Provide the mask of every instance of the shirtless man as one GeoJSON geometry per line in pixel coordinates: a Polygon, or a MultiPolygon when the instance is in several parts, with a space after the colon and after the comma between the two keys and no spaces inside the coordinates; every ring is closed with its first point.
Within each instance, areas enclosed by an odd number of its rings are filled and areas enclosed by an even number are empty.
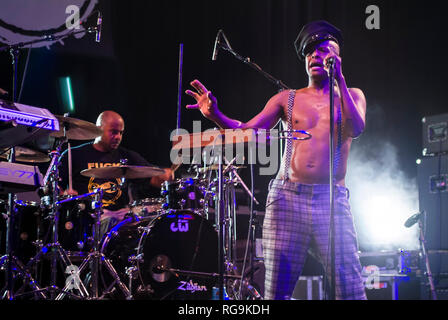
{"type": "MultiPolygon", "coordinates": [[[[88,142],[72,149],[73,190],[68,189],[62,192],[71,195],[83,194],[91,192],[98,187],[108,187],[119,184],[118,179],[98,179],[86,177],[79,174],[83,170],[98,167],[119,165],[121,159],[128,159],[128,165],[150,166],[150,165],[142,156],[135,152],[124,148],[120,146],[124,131],[125,126],[123,118],[116,112],[109,110],[101,113],[97,119],[96,125],[100,127],[103,131],[102,135],[96,138],[94,142],[88,142]]],[[[123,219],[129,211],[128,205],[130,201],[126,187],[123,191],[118,188],[116,190],[112,189],[104,192],[103,199],[103,213],[101,217],[101,234],[105,233],[114,225],[123,219]]],[[[152,177],[143,182],[140,178],[137,183],[147,183],[154,187],[160,188],[163,181],[169,180],[173,180],[173,171],[166,167],[164,175],[152,177]]],[[[62,154],[61,173],[60,175],[62,180],[59,186],[63,189],[67,189],[68,176],[65,152],[62,154]]],[[[131,187],[136,187],[134,182],[131,187]]]]}
{"type": "Polygon", "coordinates": [[[330,188],[329,183],[329,131],[330,127],[329,102],[329,80],[327,62],[331,56],[334,60],[335,90],[334,108],[335,114],[335,166],[334,170],[335,190],[335,231],[336,299],[366,299],[357,248],[356,234],[348,200],[349,194],[345,184],[347,161],[352,140],[361,134],[365,125],[366,100],[361,89],[348,88],[341,67],[340,47],[342,43],[342,35],[339,29],[324,21],[315,21],[304,26],[296,40],[295,45],[299,58],[304,61],[309,80],[307,87],[299,90],[285,90],[272,97],[260,113],[245,123],[227,117],[218,109],[217,100],[205,86],[195,79],[191,84],[197,92],[189,90],[185,92],[196,100],[196,104],[186,106],[190,109],[199,109],[205,117],[213,121],[222,128],[251,128],[272,129],[281,118],[285,127],[290,122],[293,130],[306,130],[312,135],[312,139],[304,141],[289,141],[276,178],[270,182],[263,228],[263,248],[266,272],[265,281],[265,299],[290,299],[293,291],[304,264],[308,248],[312,248],[320,259],[327,273],[331,270],[329,247],[330,188]],[[341,134],[336,134],[337,128],[341,134]]]}

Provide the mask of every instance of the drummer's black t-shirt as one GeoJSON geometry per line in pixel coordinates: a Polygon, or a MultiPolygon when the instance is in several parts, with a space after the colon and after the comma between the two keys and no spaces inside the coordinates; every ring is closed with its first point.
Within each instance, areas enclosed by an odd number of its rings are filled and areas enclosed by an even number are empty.
{"type": "MultiPolygon", "coordinates": [[[[119,166],[122,159],[127,159],[127,165],[146,166],[150,165],[142,156],[135,152],[121,147],[110,152],[103,152],[96,150],[93,146],[93,141],[76,147],[71,148],[72,166],[72,177],[73,189],[77,191],[79,195],[93,192],[96,188],[109,189],[103,192],[103,208],[110,210],[118,210],[128,205],[130,201],[128,187],[130,187],[132,196],[136,199],[145,197],[145,190],[150,190],[149,178],[143,179],[136,179],[125,182],[122,188],[110,189],[109,188],[114,186],[118,186],[120,182],[120,178],[106,179],[100,179],[91,177],[87,177],[80,174],[81,170],[113,166],[119,166]]],[[[67,150],[62,153],[60,160],[60,181],[59,185],[63,190],[68,189],[68,155],[67,150]]]]}

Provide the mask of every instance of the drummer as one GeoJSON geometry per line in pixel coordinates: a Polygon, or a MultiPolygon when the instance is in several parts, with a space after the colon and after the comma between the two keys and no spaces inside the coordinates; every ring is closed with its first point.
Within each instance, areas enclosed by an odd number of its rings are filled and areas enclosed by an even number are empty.
{"type": "Polygon", "coordinates": [[[164,168],[165,173],[159,176],[143,179],[136,179],[124,184],[121,188],[119,186],[121,181],[120,177],[109,179],[100,179],[92,177],[87,177],[80,174],[82,170],[87,169],[114,166],[118,166],[121,164],[141,166],[151,166],[141,155],[136,152],[126,149],[120,146],[124,132],[125,124],[123,118],[116,112],[109,110],[101,113],[98,117],[96,123],[102,130],[102,135],[96,138],[93,142],[89,142],[76,147],[71,148],[72,170],[72,189],[69,188],[67,154],[67,150],[63,152],[61,156],[60,175],[61,181],[59,185],[63,194],[68,195],[77,195],[89,193],[100,187],[104,190],[103,195],[103,213],[101,217],[101,234],[105,233],[114,225],[122,220],[129,211],[130,197],[139,197],[147,191],[154,187],[159,188],[164,181],[168,181],[174,179],[174,172],[168,168],[164,168]]]}

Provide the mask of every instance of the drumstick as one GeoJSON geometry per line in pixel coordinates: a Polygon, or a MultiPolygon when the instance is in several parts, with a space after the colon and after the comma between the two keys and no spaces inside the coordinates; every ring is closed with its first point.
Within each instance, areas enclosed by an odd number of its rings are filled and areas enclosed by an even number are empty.
{"type": "Polygon", "coordinates": [[[70,142],[68,142],[68,172],[69,186],[69,190],[72,190],[72,162],[71,149],[70,142]]]}
{"type": "Polygon", "coordinates": [[[180,164],[172,164],[170,168],[173,172],[173,173],[180,167],[182,163],[178,163],[180,164]]]}

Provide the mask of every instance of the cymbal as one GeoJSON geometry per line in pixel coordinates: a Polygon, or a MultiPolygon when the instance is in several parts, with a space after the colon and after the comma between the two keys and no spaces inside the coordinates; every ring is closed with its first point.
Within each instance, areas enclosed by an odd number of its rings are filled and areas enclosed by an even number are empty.
{"type": "MultiPolygon", "coordinates": [[[[213,165],[203,168],[198,168],[198,172],[200,173],[204,173],[211,170],[219,170],[219,166],[217,164],[213,164],[213,165]]],[[[244,168],[246,168],[246,166],[234,166],[232,167],[238,170],[244,168]]],[[[227,166],[228,165],[223,165],[223,171],[227,166]]]]}
{"type": "Polygon", "coordinates": [[[103,179],[120,178],[132,179],[147,178],[164,174],[165,173],[164,169],[154,166],[138,166],[122,165],[124,166],[107,167],[86,169],[81,171],[81,175],[89,177],[99,178],[103,179]]]}
{"type": "Polygon", "coordinates": [[[60,126],[60,130],[56,132],[51,133],[50,135],[56,137],[64,137],[64,126],[66,129],[66,135],[69,140],[92,140],[97,137],[102,135],[102,129],[97,126],[93,123],[87,121],[74,118],[66,117],[58,115],[55,115],[59,122],[60,126]]]}
{"type": "MultiPolygon", "coordinates": [[[[50,157],[44,153],[27,148],[26,147],[16,146],[15,149],[15,160],[20,162],[37,163],[44,163],[50,161],[50,157]]],[[[0,158],[7,159],[8,159],[10,154],[11,150],[9,150],[4,153],[2,152],[6,150],[6,148],[2,148],[4,149],[0,149],[0,158]]]]}

